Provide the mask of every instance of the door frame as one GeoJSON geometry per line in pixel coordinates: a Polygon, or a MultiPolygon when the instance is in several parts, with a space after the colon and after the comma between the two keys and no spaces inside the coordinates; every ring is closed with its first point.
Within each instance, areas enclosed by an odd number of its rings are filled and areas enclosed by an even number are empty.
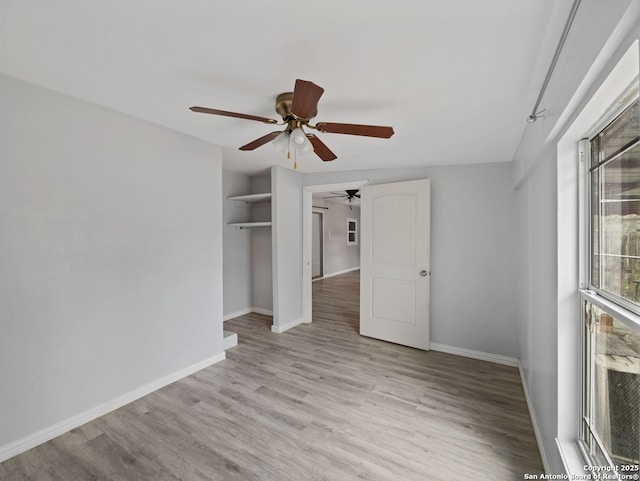
{"type": "MultiPolygon", "coordinates": [[[[311,257],[312,259],[312,280],[322,279],[324,276],[324,260],[325,262],[324,255],[324,210],[313,207],[312,210],[312,219],[314,215],[319,215],[320,229],[319,236],[320,234],[320,273],[319,277],[313,277],[313,248],[311,257]]],[[[312,244],[313,242],[313,222],[312,224],[312,244]]]]}
{"type": "Polygon", "coordinates": [[[312,249],[312,215],[313,193],[326,192],[341,190],[360,189],[362,186],[370,184],[367,180],[360,180],[350,182],[303,186],[303,239],[302,260],[303,270],[302,274],[303,294],[303,322],[308,323],[312,322],[312,249]]]}

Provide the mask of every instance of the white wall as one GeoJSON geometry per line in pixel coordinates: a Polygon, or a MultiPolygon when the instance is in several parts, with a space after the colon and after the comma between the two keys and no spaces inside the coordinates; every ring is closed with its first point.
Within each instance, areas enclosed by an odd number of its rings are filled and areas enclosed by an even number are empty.
{"type": "Polygon", "coordinates": [[[303,318],[302,287],[302,249],[303,245],[302,224],[302,174],[275,166],[271,169],[273,226],[272,230],[273,252],[273,278],[273,330],[277,332],[285,330],[302,322],[303,318]]]}
{"type": "Polygon", "coordinates": [[[223,278],[224,294],[224,318],[233,317],[235,313],[243,312],[252,307],[252,287],[251,282],[252,274],[251,253],[252,231],[245,229],[240,229],[226,226],[231,222],[248,222],[251,218],[252,204],[243,202],[224,200],[230,196],[244,195],[251,193],[251,178],[246,175],[222,170],[223,226],[223,256],[224,274],[223,278]]]}
{"type": "MultiPolygon", "coordinates": [[[[638,26],[640,22],[640,1],[599,2],[595,0],[583,0],[541,107],[546,109],[545,118],[527,126],[513,163],[517,203],[516,214],[518,221],[518,320],[520,328],[521,361],[525,388],[529,396],[547,469],[551,474],[567,473],[567,465],[575,464],[578,470],[583,463],[576,448],[578,432],[579,397],[580,330],[578,293],[577,190],[577,156],[558,156],[558,144],[606,74],[632,39],[638,38],[638,26]]],[[[574,147],[584,131],[570,141],[574,147]]]]}
{"type": "Polygon", "coordinates": [[[359,236],[360,206],[355,206],[351,209],[346,204],[338,202],[327,201],[323,204],[329,209],[324,210],[324,252],[325,276],[331,276],[332,274],[339,273],[356,268],[360,267],[360,245],[359,236]],[[357,245],[347,245],[347,218],[352,218],[358,220],[358,241],[357,245]]]}
{"type": "Polygon", "coordinates": [[[556,384],[557,362],[557,311],[555,302],[557,289],[556,272],[557,259],[556,250],[556,166],[553,158],[543,158],[527,182],[517,192],[517,201],[519,222],[518,239],[518,265],[520,274],[518,278],[518,316],[520,328],[521,363],[528,393],[536,409],[536,418],[540,431],[551,434],[549,443],[553,443],[557,425],[557,388],[556,384]]]}
{"type": "MultiPolygon", "coordinates": [[[[272,267],[272,241],[273,229],[254,229],[252,232],[251,249],[252,271],[252,310],[266,314],[272,314],[273,310],[272,267]]],[[[272,220],[273,201],[253,205],[252,221],[267,221],[272,220]]],[[[271,175],[251,176],[252,193],[264,193],[271,192],[271,175]]]]}
{"type": "Polygon", "coordinates": [[[509,357],[519,357],[516,315],[516,244],[514,220],[514,196],[511,184],[511,167],[507,162],[482,165],[304,174],[304,185],[319,185],[364,180],[377,184],[427,178],[432,179],[431,228],[432,267],[431,292],[431,341],[434,343],[509,357]]]}
{"type": "Polygon", "coordinates": [[[221,156],[219,148],[170,130],[107,109],[0,75],[0,350],[0,456],[29,445],[28,438],[114,400],[197,365],[214,362],[224,357],[222,331],[222,259],[221,156]]]}
{"type": "Polygon", "coordinates": [[[254,311],[269,315],[273,312],[272,249],[272,229],[253,229],[251,237],[251,255],[252,265],[251,284],[252,292],[251,307],[254,311]]]}

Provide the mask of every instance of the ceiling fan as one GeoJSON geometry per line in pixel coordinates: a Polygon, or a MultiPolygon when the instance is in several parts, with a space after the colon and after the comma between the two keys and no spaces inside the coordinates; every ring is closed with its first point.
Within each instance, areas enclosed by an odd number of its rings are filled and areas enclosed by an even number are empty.
{"type": "Polygon", "coordinates": [[[190,111],[264,122],[268,124],[286,125],[285,131],[273,131],[239,148],[244,151],[251,151],[271,141],[278,150],[290,153],[292,149],[301,154],[312,150],[324,161],[332,161],[338,157],[314,134],[305,132],[303,128],[309,128],[324,133],[333,133],[384,138],[389,138],[394,134],[393,127],[353,124],[320,122],[313,125],[309,121],[317,115],[317,104],[324,91],[323,88],[309,81],[297,79],[294,87],[294,91],[282,93],[276,99],[275,110],[282,118],[282,123],[270,118],[196,106],[190,107],[190,111]]]}
{"type": "Polygon", "coordinates": [[[359,205],[360,194],[358,189],[351,189],[343,191],[345,193],[335,192],[331,192],[331,194],[336,194],[328,197],[324,197],[324,199],[337,199],[335,198],[345,199],[344,201],[349,207],[352,210],[353,205],[359,205]]]}
{"type": "Polygon", "coordinates": [[[352,190],[347,190],[343,191],[346,193],[342,193],[330,192],[333,194],[337,194],[330,197],[325,197],[325,199],[338,198],[345,198],[347,202],[352,202],[355,198],[360,199],[359,189],[350,189],[352,190]]]}

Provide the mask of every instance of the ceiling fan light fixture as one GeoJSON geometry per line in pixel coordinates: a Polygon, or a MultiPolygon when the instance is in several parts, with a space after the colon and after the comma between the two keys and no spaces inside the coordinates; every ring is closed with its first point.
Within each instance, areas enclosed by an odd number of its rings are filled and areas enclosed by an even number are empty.
{"type": "Polygon", "coordinates": [[[293,142],[296,147],[302,145],[306,139],[306,135],[302,129],[302,128],[298,127],[294,129],[293,129],[291,133],[291,138],[293,142]]]}
{"type": "Polygon", "coordinates": [[[272,142],[276,150],[283,153],[289,151],[289,144],[290,138],[289,134],[285,131],[284,131],[276,137],[272,142]]]}
{"type": "Polygon", "coordinates": [[[294,148],[298,153],[303,154],[312,151],[313,147],[311,143],[306,136],[306,135],[302,128],[299,127],[294,129],[291,133],[291,141],[294,148]]]}
{"type": "Polygon", "coordinates": [[[302,146],[301,146],[296,149],[298,153],[303,154],[310,152],[314,150],[312,145],[309,140],[305,137],[305,140],[302,146]]]}

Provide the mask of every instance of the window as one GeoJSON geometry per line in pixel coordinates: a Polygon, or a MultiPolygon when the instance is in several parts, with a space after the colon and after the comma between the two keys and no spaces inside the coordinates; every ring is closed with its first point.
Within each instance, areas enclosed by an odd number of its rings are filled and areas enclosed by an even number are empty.
{"type": "Polygon", "coordinates": [[[594,465],[601,466],[620,466],[622,471],[636,469],[639,457],[640,421],[640,333],[637,325],[625,317],[612,315],[606,305],[584,299],[585,316],[585,365],[586,391],[583,400],[583,442],[594,465]]]}
{"type": "Polygon", "coordinates": [[[626,108],[589,140],[589,168],[587,184],[589,210],[588,229],[588,289],[582,292],[583,318],[583,377],[581,446],[594,465],[615,468],[622,474],[637,474],[640,455],[640,107],[636,89],[627,94],[626,108]]]}
{"type": "Polygon", "coordinates": [[[347,218],[347,245],[358,245],[357,236],[357,219],[347,218]]]}
{"type": "Polygon", "coordinates": [[[590,141],[591,173],[591,256],[591,285],[610,295],[638,305],[640,276],[640,112],[637,100],[590,141]]]}

